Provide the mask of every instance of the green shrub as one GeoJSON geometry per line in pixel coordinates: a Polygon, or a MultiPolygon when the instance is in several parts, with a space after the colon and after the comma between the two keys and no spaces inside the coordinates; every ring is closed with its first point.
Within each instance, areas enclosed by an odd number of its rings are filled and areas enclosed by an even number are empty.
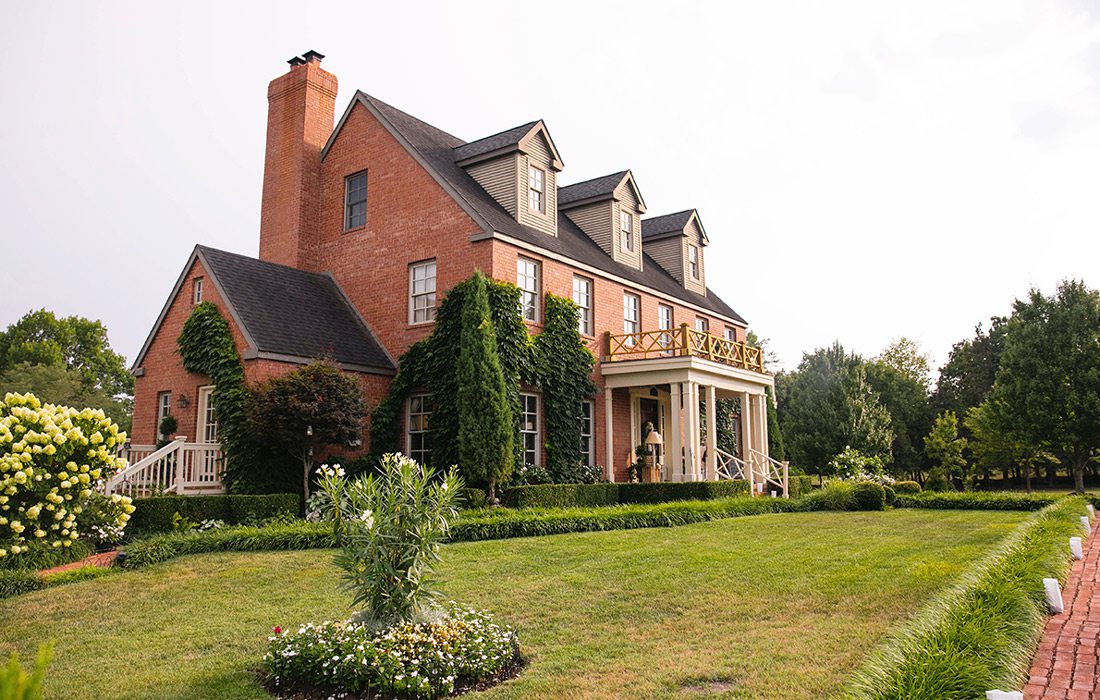
{"type": "Polygon", "coordinates": [[[46,584],[37,575],[35,571],[27,569],[14,569],[12,570],[0,570],[0,599],[7,598],[43,588],[46,584]]]}
{"type": "Polygon", "coordinates": [[[893,488],[896,494],[911,494],[920,493],[922,490],[920,484],[914,481],[898,481],[893,484],[893,488]]]}
{"type": "Polygon", "coordinates": [[[40,700],[43,696],[42,684],[44,680],[46,668],[52,659],[53,641],[39,647],[34,669],[31,673],[25,672],[19,662],[18,654],[13,653],[6,665],[0,667],[0,696],[5,700],[40,700]]]}
{"type": "Polygon", "coordinates": [[[462,490],[462,508],[467,510],[484,508],[488,506],[488,495],[484,490],[476,488],[467,488],[462,490]]]}
{"type": "Polygon", "coordinates": [[[165,561],[177,556],[220,551],[269,551],[329,548],[336,546],[330,524],[299,521],[291,524],[275,524],[264,526],[231,526],[200,533],[165,533],[134,541],[125,547],[126,558],[120,564],[125,568],[137,568],[165,561]]]}
{"type": "Polygon", "coordinates": [[[38,545],[30,547],[22,552],[18,557],[7,556],[0,559],[0,569],[25,569],[34,571],[51,568],[71,563],[85,558],[95,552],[92,546],[87,540],[75,540],[70,547],[50,547],[38,545]]]}
{"type": "Polygon", "coordinates": [[[603,483],[600,484],[549,484],[515,487],[502,490],[502,502],[505,506],[515,508],[553,508],[615,505],[619,503],[619,484],[603,483]]]}
{"type": "Polygon", "coordinates": [[[131,530],[142,532],[166,532],[173,529],[173,519],[177,513],[183,518],[196,523],[206,520],[220,520],[228,524],[255,523],[269,518],[287,515],[298,515],[301,511],[301,499],[300,494],[185,496],[162,496],[136,499],[133,504],[136,508],[130,519],[131,530]]]}
{"type": "Polygon", "coordinates": [[[886,502],[886,493],[883,485],[868,481],[863,481],[854,483],[852,491],[853,509],[861,511],[870,511],[883,510],[886,502]]]}
{"type": "Polygon", "coordinates": [[[895,507],[939,509],[980,510],[1010,510],[1033,511],[1040,510],[1064,497],[1058,494],[1044,493],[982,492],[925,492],[916,494],[899,494],[895,507]]]}
{"type": "Polygon", "coordinates": [[[836,511],[854,510],[853,483],[844,481],[832,481],[823,488],[812,492],[797,501],[797,509],[803,511],[819,511],[823,510],[836,511]]]}
{"type": "Polygon", "coordinates": [[[50,587],[60,585],[95,579],[107,575],[111,573],[111,569],[97,566],[85,566],[44,576],[43,580],[46,585],[50,587]]]}
{"type": "Polygon", "coordinates": [[[1084,512],[1082,499],[1068,498],[1046,508],[1036,516],[1022,523],[1002,545],[973,567],[957,585],[940,594],[916,618],[873,653],[853,681],[849,696],[858,700],[971,700],[994,688],[1017,688],[1029,665],[1036,640],[1046,622],[1047,616],[1042,578],[1052,577],[1064,580],[1069,567],[1068,537],[1081,534],[1079,518],[1084,512]]]}
{"type": "Polygon", "coordinates": [[[897,493],[894,488],[889,485],[882,485],[885,493],[885,502],[887,506],[895,506],[897,499],[897,493]]]}
{"type": "Polygon", "coordinates": [[[788,493],[790,498],[797,499],[810,493],[813,489],[811,477],[806,475],[798,475],[790,474],[788,484],[788,493]]]}
{"type": "Polygon", "coordinates": [[[718,481],[641,483],[627,483],[619,484],[619,502],[623,504],[636,503],[660,503],[676,501],[709,500],[749,495],[747,482],[740,480],[718,481]]]}
{"type": "Polygon", "coordinates": [[[930,472],[924,486],[925,491],[945,492],[950,491],[954,491],[954,486],[948,478],[945,471],[941,468],[933,468],[930,472]]]}

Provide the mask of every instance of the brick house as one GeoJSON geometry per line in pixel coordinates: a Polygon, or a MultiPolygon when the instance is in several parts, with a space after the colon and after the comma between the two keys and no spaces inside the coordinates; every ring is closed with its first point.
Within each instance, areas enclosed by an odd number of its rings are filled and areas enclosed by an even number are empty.
{"type": "MultiPolygon", "coordinates": [[[[479,269],[490,277],[515,283],[523,290],[522,312],[531,333],[539,332],[544,294],[571,297],[581,308],[578,328],[599,361],[593,374],[600,392],[583,407],[584,458],[604,467],[607,478],[622,481],[647,423],[663,437],[662,479],[680,481],[742,476],[762,483],[768,473],[778,481],[778,464],[768,458],[764,392],[774,381],[763,369],[760,350],[746,345],[746,321],[706,286],[708,235],[695,209],[652,217],[630,170],[564,186],[557,183],[565,165],[546,125],[540,119],[468,143],[362,92],[356,93],[334,126],[337,77],[321,68],[321,55],[311,51],[290,61],[290,71],[271,81],[258,259],[196,246],[135,362],[134,445],[128,479],[154,463],[159,420],[170,412],[178,420],[178,448],[195,451],[180,491],[217,490],[217,426],[209,405],[210,381],[184,371],[175,341],[194,304],[212,301],[229,321],[249,381],[259,381],[325,355],[357,377],[370,407],[385,396],[400,354],[432,330],[436,304],[447,290],[479,269]],[[724,397],[741,398],[739,455],[718,451],[713,423],[703,445],[700,406],[724,397]]],[[[523,394],[522,406],[527,461],[543,461],[541,403],[538,394],[523,394]]],[[[414,394],[405,410],[406,450],[423,457],[423,430],[430,406],[414,394]]]]}

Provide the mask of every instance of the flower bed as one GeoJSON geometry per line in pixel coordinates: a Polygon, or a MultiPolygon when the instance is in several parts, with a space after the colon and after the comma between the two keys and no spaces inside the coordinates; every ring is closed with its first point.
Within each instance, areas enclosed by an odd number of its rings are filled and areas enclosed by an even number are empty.
{"type": "Polygon", "coordinates": [[[438,621],[418,624],[402,623],[379,632],[351,621],[304,625],[295,632],[276,629],[263,660],[264,680],[269,689],[276,694],[294,693],[300,696],[326,698],[338,693],[348,693],[352,697],[435,698],[474,688],[484,683],[508,677],[517,671],[521,663],[515,630],[495,624],[489,614],[453,607],[438,621]]]}

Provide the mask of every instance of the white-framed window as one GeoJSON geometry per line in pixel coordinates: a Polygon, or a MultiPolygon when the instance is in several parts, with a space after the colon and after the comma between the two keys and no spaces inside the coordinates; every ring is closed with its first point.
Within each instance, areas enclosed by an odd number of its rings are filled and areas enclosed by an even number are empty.
{"type": "Polygon", "coordinates": [[[658,304],[658,329],[664,331],[670,331],[667,333],[662,333],[660,337],[661,346],[666,348],[671,346],[673,342],[673,336],[671,332],[673,328],[674,321],[673,308],[665,304],[658,304]]]}
{"type": "Polygon", "coordinates": [[[361,227],[366,224],[367,170],[345,177],[345,230],[361,227]]]}
{"type": "MultiPolygon", "coordinates": [[[[640,328],[640,296],[627,292],[624,295],[624,333],[630,334],[639,332],[640,328]]],[[[633,338],[628,338],[626,342],[628,346],[633,346],[635,342],[633,338]]]]}
{"type": "Polygon", "coordinates": [[[524,463],[537,465],[541,463],[539,405],[539,396],[534,394],[520,393],[521,421],[520,430],[523,447],[523,457],[524,463]]]}
{"type": "Polygon", "coordinates": [[[534,166],[529,166],[529,210],[534,212],[545,213],[546,209],[545,190],[545,171],[534,166]]]}
{"type": "Polygon", "coordinates": [[[582,464],[590,466],[595,465],[594,458],[595,451],[594,440],[594,402],[590,400],[582,401],[580,418],[581,424],[581,443],[580,447],[582,464]]]}
{"type": "Polygon", "coordinates": [[[634,248],[634,238],[633,225],[634,219],[632,213],[625,211],[620,211],[620,222],[621,246],[624,250],[633,252],[634,248]]]}
{"type": "Polygon", "coordinates": [[[702,332],[709,332],[709,319],[702,317],[696,317],[695,326],[695,330],[702,332]]]}
{"type": "Polygon", "coordinates": [[[204,277],[197,277],[193,279],[192,300],[193,305],[197,305],[201,303],[203,299],[203,291],[204,277]]]}
{"type": "Polygon", "coordinates": [[[211,385],[198,388],[197,427],[197,441],[210,444],[218,443],[218,426],[214,409],[213,394],[215,386],[211,385]]]}
{"type": "Polygon", "coordinates": [[[578,332],[583,335],[593,335],[593,279],[574,274],[573,281],[573,301],[578,305],[578,332]]]}
{"type": "Polygon", "coordinates": [[[427,260],[410,265],[409,272],[409,319],[411,324],[427,323],[435,320],[436,312],[436,260],[427,260]]]}
{"type": "Polygon", "coordinates": [[[538,322],[540,303],[540,264],[536,261],[519,256],[517,260],[517,285],[521,291],[521,315],[526,321],[538,322]]]}
{"type": "Polygon", "coordinates": [[[725,339],[734,342],[737,340],[736,335],[736,331],[734,327],[726,326],[724,330],[724,335],[725,339]]]}
{"type": "Polygon", "coordinates": [[[162,434],[160,430],[160,424],[163,419],[171,414],[171,392],[159,392],[157,395],[157,401],[156,422],[155,433],[162,438],[167,438],[167,436],[162,434]]]}
{"type": "Polygon", "coordinates": [[[431,413],[430,400],[428,394],[417,394],[410,396],[408,404],[407,426],[407,452],[408,456],[423,465],[431,463],[431,438],[429,430],[429,424],[431,413]]]}
{"type": "Polygon", "coordinates": [[[689,269],[692,279],[699,279],[699,254],[698,247],[690,244],[688,246],[689,269]]]}

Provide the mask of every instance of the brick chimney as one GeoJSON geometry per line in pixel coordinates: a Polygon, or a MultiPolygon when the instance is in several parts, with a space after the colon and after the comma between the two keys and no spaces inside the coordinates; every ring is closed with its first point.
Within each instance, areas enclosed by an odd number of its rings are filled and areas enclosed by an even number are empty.
{"type": "Polygon", "coordinates": [[[320,202],[320,152],[333,130],[335,105],[338,86],[337,77],[319,67],[323,56],[312,50],[287,62],[292,66],[287,73],[271,81],[268,88],[269,105],[261,216],[260,256],[263,260],[306,269],[316,266],[313,254],[316,248],[320,202]]]}

